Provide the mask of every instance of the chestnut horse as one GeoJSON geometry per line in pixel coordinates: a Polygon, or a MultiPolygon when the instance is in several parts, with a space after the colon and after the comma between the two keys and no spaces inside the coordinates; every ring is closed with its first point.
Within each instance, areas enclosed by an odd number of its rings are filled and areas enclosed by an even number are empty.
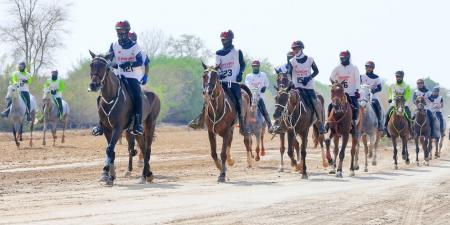
{"type": "MultiPolygon", "coordinates": [[[[327,150],[327,157],[329,162],[332,166],[330,174],[336,173],[336,178],[337,177],[341,178],[343,177],[342,170],[342,166],[345,155],[345,151],[347,144],[349,140],[351,128],[352,110],[351,105],[348,101],[347,96],[344,91],[344,84],[339,82],[332,82],[331,89],[332,107],[333,107],[327,121],[329,125],[330,133],[329,138],[325,141],[327,150]],[[330,144],[332,138],[334,142],[334,159],[335,160],[331,159],[330,148],[330,144]],[[342,136],[342,145],[339,151],[339,141],[342,136]],[[339,161],[336,172],[336,164],[338,153],[339,155],[339,161]]],[[[355,171],[354,165],[356,149],[358,137],[352,136],[351,157],[350,176],[355,176],[354,169],[355,171]]]]}
{"type": "Polygon", "coordinates": [[[420,150],[419,145],[419,141],[422,148],[424,155],[425,165],[429,165],[431,150],[430,144],[431,140],[431,129],[430,122],[427,115],[426,103],[426,99],[422,96],[418,96],[415,101],[415,104],[417,107],[415,114],[415,117],[413,121],[413,125],[412,129],[414,130],[414,136],[416,151],[416,163],[418,166],[420,165],[418,156],[420,150]]]}
{"type": "MultiPolygon", "coordinates": [[[[203,76],[203,80],[205,112],[205,123],[208,129],[208,133],[211,150],[211,155],[215,163],[216,167],[220,170],[220,174],[218,178],[218,182],[225,182],[227,168],[226,161],[230,167],[234,165],[234,161],[231,156],[231,145],[233,138],[233,131],[237,121],[237,113],[235,107],[236,103],[228,92],[222,87],[222,83],[219,78],[218,72],[219,66],[215,67],[208,67],[202,61],[202,65],[204,69],[203,76]],[[217,134],[223,138],[222,150],[220,155],[222,160],[218,159],[216,150],[217,146],[216,139],[217,134]]],[[[250,108],[251,94],[246,86],[241,84],[242,93],[242,112],[245,118],[250,108]]],[[[253,156],[251,152],[251,148],[246,142],[247,156],[247,161],[250,162],[253,160],[253,156]]],[[[248,133],[244,139],[248,139],[250,135],[248,133]]]]}
{"type": "Polygon", "coordinates": [[[410,164],[409,155],[407,145],[410,133],[407,116],[405,114],[405,100],[403,95],[396,93],[394,101],[395,101],[395,105],[393,111],[390,112],[392,115],[389,120],[388,125],[388,130],[390,134],[394,150],[393,152],[394,166],[395,169],[398,169],[397,150],[397,138],[400,138],[402,142],[402,158],[408,166],[410,164]]]}

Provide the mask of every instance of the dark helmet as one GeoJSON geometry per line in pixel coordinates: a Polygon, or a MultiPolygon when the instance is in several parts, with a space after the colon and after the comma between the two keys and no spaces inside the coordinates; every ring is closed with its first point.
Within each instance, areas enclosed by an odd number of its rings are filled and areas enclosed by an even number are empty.
{"type": "Polygon", "coordinates": [[[368,67],[375,68],[375,63],[372,61],[367,61],[365,65],[365,67],[368,67]]]}
{"type": "Polygon", "coordinates": [[[123,30],[127,33],[130,31],[131,27],[130,28],[130,23],[126,20],[122,21],[120,21],[116,23],[115,27],[116,31],[123,30]]]}
{"type": "Polygon", "coordinates": [[[26,65],[27,64],[23,61],[19,63],[18,66],[22,66],[25,67],[26,65]]]}
{"type": "Polygon", "coordinates": [[[230,30],[226,31],[225,31],[220,34],[220,38],[222,39],[226,39],[230,40],[234,39],[234,33],[230,30]]]}
{"type": "Polygon", "coordinates": [[[51,73],[52,77],[54,75],[58,75],[58,70],[54,69],[56,70],[52,70],[51,73]]]}
{"type": "Polygon", "coordinates": [[[437,93],[439,93],[440,89],[440,87],[439,86],[435,86],[432,91],[432,92],[437,93]]]}
{"type": "Polygon", "coordinates": [[[296,41],[294,41],[291,45],[291,49],[297,48],[304,49],[304,45],[302,41],[298,40],[296,41]]]}
{"type": "Polygon", "coordinates": [[[252,67],[257,66],[259,67],[260,65],[260,61],[256,60],[254,60],[251,65],[252,67]]]}
{"type": "Polygon", "coordinates": [[[136,42],[137,40],[137,34],[134,32],[130,32],[128,35],[128,36],[131,40],[136,42]]]}
{"type": "Polygon", "coordinates": [[[400,70],[398,71],[396,71],[395,74],[396,77],[404,77],[404,71],[400,70]]]}

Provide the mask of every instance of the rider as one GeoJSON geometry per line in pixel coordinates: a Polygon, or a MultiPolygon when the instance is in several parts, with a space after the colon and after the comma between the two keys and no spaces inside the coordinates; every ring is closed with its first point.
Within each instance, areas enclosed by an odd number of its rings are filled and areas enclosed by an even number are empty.
{"type": "Polygon", "coordinates": [[[269,85],[269,81],[265,72],[260,71],[260,61],[256,60],[252,62],[252,73],[248,74],[245,79],[245,83],[250,89],[257,88],[259,89],[259,100],[257,104],[259,109],[262,113],[264,117],[269,130],[270,130],[272,126],[271,121],[264,102],[264,94],[266,90],[269,85]]]}
{"type": "Polygon", "coordinates": [[[319,133],[322,134],[326,133],[323,123],[323,117],[321,109],[321,104],[318,100],[314,89],[315,83],[313,78],[317,76],[319,72],[318,68],[313,58],[304,54],[303,52],[304,46],[303,42],[299,40],[292,42],[291,48],[295,56],[289,60],[288,73],[291,80],[294,86],[299,92],[313,107],[317,118],[319,122],[319,133]]]}
{"type": "Polygon", "coordinates": [[[444,125],[444,121],[443,116],[441,111],[444,106],[443,103],[443,98],[440,94],[439,96],[440,89],[437,85],[435,88],[434,86],[432,93],[428,98],[428,99],[431,103],[431,105],[430,109],[435,113],[438,120],[439,120],[440,130],[441,136],[445,136],[444,125]]]}
{"type": "MultiPolygon", "coordinates": [[[[426,102],[426,107],[428,119],[430,122],[431,137],[432,136],[434,136],[434,119],[431,111],[429,108],[431,107],[429,107],[431,103],[428,98],[431,94],[431,91],[426,87],[423,79],[418,79],[416,83],[417,83],[417,89],[414,91],[413,96],[413,103],[415,104],[417,97],[424,97],[424,98],[426,102]]],[[[415,113],[413,116],[413,121],[415,117],[415,113]]]]}
{"type": "Polygon", "coordinates": [[[387,127],[391,114],[392,109],[393,111],[395,104],[394,106],[395,97],[399,94],[403,96],[405,100],[405,110],[407,117],[408,125],[412,136],[411,121],[411,112],[409,108],[406,104],[406,102],[410,100],[411,99],[411,95],[410,86],[404,82],[403,77],[404,79],[404,72],[402,71],[398,71],[395,73],[396,79],[396,83],[391,85],[389,89],[389,102],[391,105],[388,111],[387,111],[385,123],[385,132],[389,138],[389,135],[387,127]]]}
{"type": "MultiPolygon", "coordinates": [[[[235,48],[232,43],[234,36],[233,32],[230,30],[223,32],[220,35],[220,36],[223,47],[222,49],[216,52],[216,65],[220,67],[220,77],[224,90],[232,93],[231,95],[236,101],[236,109],[238,116],[240,127],[240,134],[249,133],[245,126],[245,121],[243,116],[241,113],[242,104],[241,99],[241,89],[239,84],[242,80],[243,71],[245,70],[245,63],[242,51],[235,48]]],[[[204,115],[205,108],[203,108],[202,112],[197,118],[190,122],[188,126],[195,129],[200,129],[204,127],[204,115]]]]}
{"type": "MultiPolygon", "coordinates": [[[[20,62],[18,65],[18,71],[13,72],[12,75],[11,80],[11,84],[14,85],[18,84],[19,86],[20,93],[26,104],[27,110],[26,114],[27,120],[28,121],[32,120],[31,119],[30,114],[30,99],[29,86],[32,82],[32,75],[28,72],[25,70],[26,66],[25,62],[20,62]]],[[[10,107],[12,103],[12,100],[9,100],[7,104],[7,109],[1,113],[2,118],[3,117],[8,117],[10,111],[10,107]]]]}
{"type": "MultiPolygon", "coordinates": [[[[142,116],[142,107],[141,88],[140,86],[141,82],[146,81],[142,74],[142,68],[144,61],[142,52],[140,46],[135,42],[130,39],[129,34],[130,28],[131,30],[130,24],[127,20],[116,22],[115,28],[118,37],[118,41],[111,44],[109,51],[112,56],[112,61],[113,67],[117,67],[119,70],[119,76],[121,76],[126,84],[133,103],[134,125],[131,133],[135,135],[143,135],[142,116]]],[[[99,125],[93,128],[92,134],[97,136],[103,134],[103,129],[100,123],[99,125]]]]}
{"type": "Polygon", "coordinates": [[[61,97],[65,87],[64,81],[58,78],[58,72],[57,70],[53,70],[52,72],[51,70],[51,77],[47,79],[44,85],[44,89],[50,90],[50,92],[55,98],[57,102],[58,107],[59,117],[61,119],[63,115],[63,108],[62,101],[61,97]]]}
{"type": "MultiPolygon", "coordinates": [[[[148,76],[149,70],[150,60],[147,54],[144,54],[143,50],[142,53],[144,70],[144,74],[140,81],[142,85],[146,85],[146,84],[148,81],[148,76]]],[[[129,37],[132,41],[137,43],[137,34],[134,32],[130,32],[129,35],[129,37]]]]}
{"type": "MultiPolygon", "coordinates": [[[[350,57],[351,57],[350,53],[347,49],[346,51],[342,51],[339,55],[340,59],[340,64],[332,72],[330,77],[330,81],[333,82],[337,81],[343,84],[344,90],[346,94],[348,100],[352,106],[352,134],[356,136],[359,134],[356,128],[359,111],[359,107],[358,100],[360,96],[359,91],[361,78],[360,80],[360,74],[358,68],[350,62],[350,57]]],[[[328,108],[328,115],[330,115],[332,108],[331,103],[328,108]]]]}
{"type": "Polygon", "coordinates": [[[378,121],[378,129],[379,131],[383,131],[382,115],[382,111],[381,106],[379,102],[379,94],[382,90],[382,84],[381,80],[378,75],[377,75],[373,72],[375,67],[375,65],[373,61],[369,61],[365,63],[366,74],[361,75],[361,84],[364,85],[368,85],[371,87],[371,91],[372,95],[371,102],[372,105],[376,114],[378,121]]]}
{"type": "Polygon", "coordinates": [[[276,68],[275,69],[276,73],[284,73],[284,74],[288,73],[289,67],[289,62],[295,55],[296,54],[292,51],[289,51],[287,54],[287,63],[280,66],[276,68]]]}

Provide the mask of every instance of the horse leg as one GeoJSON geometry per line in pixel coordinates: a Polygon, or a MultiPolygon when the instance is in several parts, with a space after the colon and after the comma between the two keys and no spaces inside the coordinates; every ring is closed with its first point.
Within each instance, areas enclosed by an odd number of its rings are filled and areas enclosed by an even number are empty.
{"type": "MultiPolygon", "coordinates": [[[[414,139],[415,143],[416,157],[416,165],[418,166],[420,165],[418,156],[419,154],[419,137],[416,136],[414,139]]],[[[421,144],[423,144],[422,142],[421,144]]]]}
{"type": "Polygon", "coordinates": [[[357,170],[355,166],[356,163],[355,162],[357,148],[358,142],[358,137],[353,135],[352,138],[351,155],[350,175],[351,176],[355,176],[355,172],[353,171],[357,170]]]}
{"type": "MultiPolygon", "coordinates": [[[[226,180],[226,174],[227,168],[226,164],[227,156],[227,151],[229,139],[230,139],[231,131],[228,131],[227,133],[226,131],[223,137],[222,150],[220,155],[221,157],[221,161],[222,169],[218,178],[218,182],[225,182],[226,180]]],[[[231,127],[230,130],[232,129],[231,127]]],[[[247,136],[249,136],[248,134],[247,136]]]]}
{"type": "MultiPolygon", "coordinates": [[[[109,178],[109,167],[110,167],[108,163],[107,164],[108,156],[106,156],[105,159],[105,164],[102,170],[102,173],[100,179],[101,182],[107,182],[109,178]]],[[[112,136],[112,134],[111,130],[107,129],[104,130],[104,135],[107,141],[107,143],[111,143],[110,142],[112,136]]]]}
{"type": "Polygon", "coordinates": [[[280,164],[278,170],[278,172],[283,172],[284,170],[284,163],[283,159],[285,150],[285,133],[281,133],[280,136],[280,164]]]}
{"type": "Polygon", "coordinates": [[[216,136],[214,132],[208,131],[208,135],[211,149],[211,156],[214,161],[215,165],[218,168],[216,169],[222,170],[222,168],[220,160],[218,158],[216,150],[217,146],[216,141],[216,136]]]}
{"type": "Polygon", "coordinates": [[[288,147],[288,156],[290,157],[291,161],[291,167],[293,167],[294,171],[299,171],[300,169],[295,158],[294,153],[294,142],[296,142],[296,138],[293,132],[292,131],[288,131],[287,133],[288,147]]]}
{"type": "Polygon", "coordinates": [[[334,152],[333,150],[334,155],[334,159],[331,161],[333,162],[332,167],[330,173],[331,174],[335,174],[336,172],[336,166],[337,158],[339,151],[339,137],[335,136],[333,137],[334,147],[334,152]]]}
{"type": "Polygon", "coordinates": [[[56,131],[57,126],[56,122],[53,122],[52,125],[52,130],[51,128],[53,140],[53,146],[56,146],[56,138],[57,140],[56,131]]]}
{"type": "Polygon", "coordinates": [[[265,130],[264,126],[261,130],[260,136],[261,152],[261,156],[265,156],[266,154],[264,144],[264,138],[265,130]]]}
{"type": "Polygon", "coordinates": [[[29,146],[32,147],[33,147],[33,133],[34,125],[35,113],[33,113],[35,112],[31,113],[31,117],[30,130],[30,137],[29,146]]]}
{"type": "MultiPolygon", "coordinates": [[[[127,138],[129,156],[128,169],[126,173],[125,172],[125,177],[127,177],[131,175],[133,168],[133,158],[136,154],[135,145],[135,139],[133,135],[127,132],[126,133],[126,140],[127,138]]],[[[120,138],[119,139],[120,141],[120,138]]]]}
{"type": "Polygon", "coordinates": [[[43,138],[42,145],[44,145],[45,147],[46,143],[46,137],[47,123],[45,116],[44,114],[44,118],[43,133],[43,138]]]}
{"type": "MultiPolygon", "coordinates": [[[[231,155],[231,146],[233,138],[233,130],[231,130],[231,132],[229,140],[227,144],[227,164],[230,166],[234,166],[234,160],[231,155]]],[[[250,136],[249,134],[248,136],[250,136]]]]}
{"type": "Polygon", "coordinates": [[[407,146],[408,142],[408,138],[406,137],[402,137],[402,151],[406,152],[405,153],[405,162],[408,166],[410,163],[409,154],[407,146]]]}
{"type": "MultiPolygon", "coordinates": [[[[373,154],[374,152],[373,156],[372,165],[375,166],[377,165],[377,152],[378,146],[380,139],[380,135],[381,135],[379,131],[377,131],[375,135],[373,149],[373,154]]],[[[372,139],[371,140],[372,142],[372,139]]]]}
{"type": "Polygon", "coordinates": [[[13,134],[17,149],[21,148],[20,147],[20,142],[18,140],[18,133],[16,129],[16,123],[13,124],[13,128],[12,130],[13,134]]]}
{"type": "Polygon", "coordinates": [[[256,150],[255,148],[256,154],[255,161],[260,161],[260,135],[256,133],[255,135],[256,145],[256,150]]]}
{"type": "Polygon", "coordinates": [[[328,162],[325,149],[324,146],[324,142],[323,144],[324,140],[323,141],[324,137],[323,135],[319,135],[319,142],[321,150],[322,162],[322,164],[323,168],[327,168],[329,164],[328,163],[328,162]]]}
{"type": "Polygon", "coordinates": [[[115,167],[114,163],[115,157],[115,153],[114,149],[119,137],[121,132],[121,128],[114,128],[112,132],[110,140],[106,149],[106,156],[107,154],[106,161],[106,166],[108,166],[108,170],[109,174],[108,178],[106,182],[106,185],[111,186],[114,184],[114,181],[116,177],[115,167]]]}
{"type": "Polygon", "coordinates": [[[144,137],[141,139],[140,146],[144,155],[144,165],[141,179],[149,183],[153,181],[154,177],[153,173],[152,173],[150,165],[151,149],[152,144],[154,136],[155,129],[156,123],[155,121],[151,121],[146,123],[144,137]]]}
{"type": "MultiPolygon", "coordinates": [[[[367,137],[369,135],[362,135],[362,140],[364,148],[365,158],[364,168],[364,172],[368,172],[368,156],[369,152],[371,152],[368,146],[368,142],[367,137]]],[[[372,141],[372,136],[370,136],[370,144],[371,146],[373,142],[372,141]]]]}
{"type": "Polygon", "coordinates": [[[427,148],[428,144],[428,139],[424,137],[422,144],[422,147],[424,154],[425,165],[428,166],[429,166],[429,157],[428,159],[429,153],[427,148]]]}
{"type": "MultiPolygon", "coordinates": [[[[359,157],[360,143],[359,145],[360,141],[360,136],[356,137],[356,144],[355,148],[354,165],[353,163],[354,167],[354,170],[359,170],[359,157]]],[[[351,137],[353,142],[353,138],[355,138],[355,137],[351,137]]]]}
{"type": "MultiPolygon", "coordinates": [[[[337,169],[336,177],[341,178],[343,177],[342,169],[343,163],[343,161],[345,157],[345,151],[349,138],[349,134],[344,134],[342,137],[342,144],[341,148],[339,152],[339,161],[337,169]]],[[[351,163],[350,170],[353,171],[353,167],[354,157],[352,157],[351,163]]],[[[354,151],[353,146],[352,147],[353,151],[354,151]]],[[[355,155],[353,154],[352,154],[353,156],[355,155]]]]}
{"type": "Polygon", "coordinates": [[[65,132],[68,120],[67,121],[67,116],[64,116],[63,122],[63,126],[62,135],[61,143],[65,143],[65,132]]]}
{"type": "Polygon", "coordinates": [[[306,131],[306,134],[301,136],[302,140],[301,149],[301,158],[302,174],[301,179],[308,179],[307,169],[306,164],[306,149],[308,140],[307,138],[308,136],[306,131]]]}
{"type": "Polygon", "coordinates": [[[394,165],[394,169],[396,170],[398,169],[397,154],[397,141],[395,136],[394,135],[391,137],[394,150],[393,153],[394,165]]]}
{"type": "Polygon", "coordinates": [[[252,168],[253,164],[252,146],[252,140],[251,135],[245,135],[244,138],[244,144],[246,148],[247,160],[248,168],[252,168]]]}

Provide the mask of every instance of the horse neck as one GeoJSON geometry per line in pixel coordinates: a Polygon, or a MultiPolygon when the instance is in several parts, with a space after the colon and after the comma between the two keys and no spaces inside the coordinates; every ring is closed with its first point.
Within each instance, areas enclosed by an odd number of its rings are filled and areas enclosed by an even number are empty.
{"type": "Polygon", "coordinates": [[[24,101],[20,95],[20,93],[17,89],[17,93],[11,95],[12,100],[11,111],[19,111],[19,112],[23,110],[24,111],[26,110],[26,106],[24,101]]]}
{"type": "Polygon", "coordinates": [[[118,77],[111,71],[110,71],[104,76],[108,76],[106,77],[105,78],[104,83],[102,87],[101,92],[102,97],[106,99],[107,100],[113,100],[117,95],[118,89],[119,91],[120,82],[118,77]]]}
{"type": "Polygon", "coordinates": [[[420,124],[425,122],[427,118],[426,111],[425,109],[421,110],[417,110],[417,112],[415,118],[416,122],[420,124]]]}
{"type": "Polygon", "coordinates": [[[218,97],[210,97],[210,102],[209,107],[212,107],[216,113],[217,114],[221,114],[225,110],[226,104],[227,103],[224,103],[227,97],[221,85],[222,84],[216,84],[218,85],[216,89],[216,96],[218,97]]]}
{"type": "Polygon", "coordinates": [[[53,100],[53,96],[49,97],[49,98],[44,105],[45,109],[45,114],[52,115],[56,115],[58,114],[57,107],[57,106],[54,99],[53,100]]]}

